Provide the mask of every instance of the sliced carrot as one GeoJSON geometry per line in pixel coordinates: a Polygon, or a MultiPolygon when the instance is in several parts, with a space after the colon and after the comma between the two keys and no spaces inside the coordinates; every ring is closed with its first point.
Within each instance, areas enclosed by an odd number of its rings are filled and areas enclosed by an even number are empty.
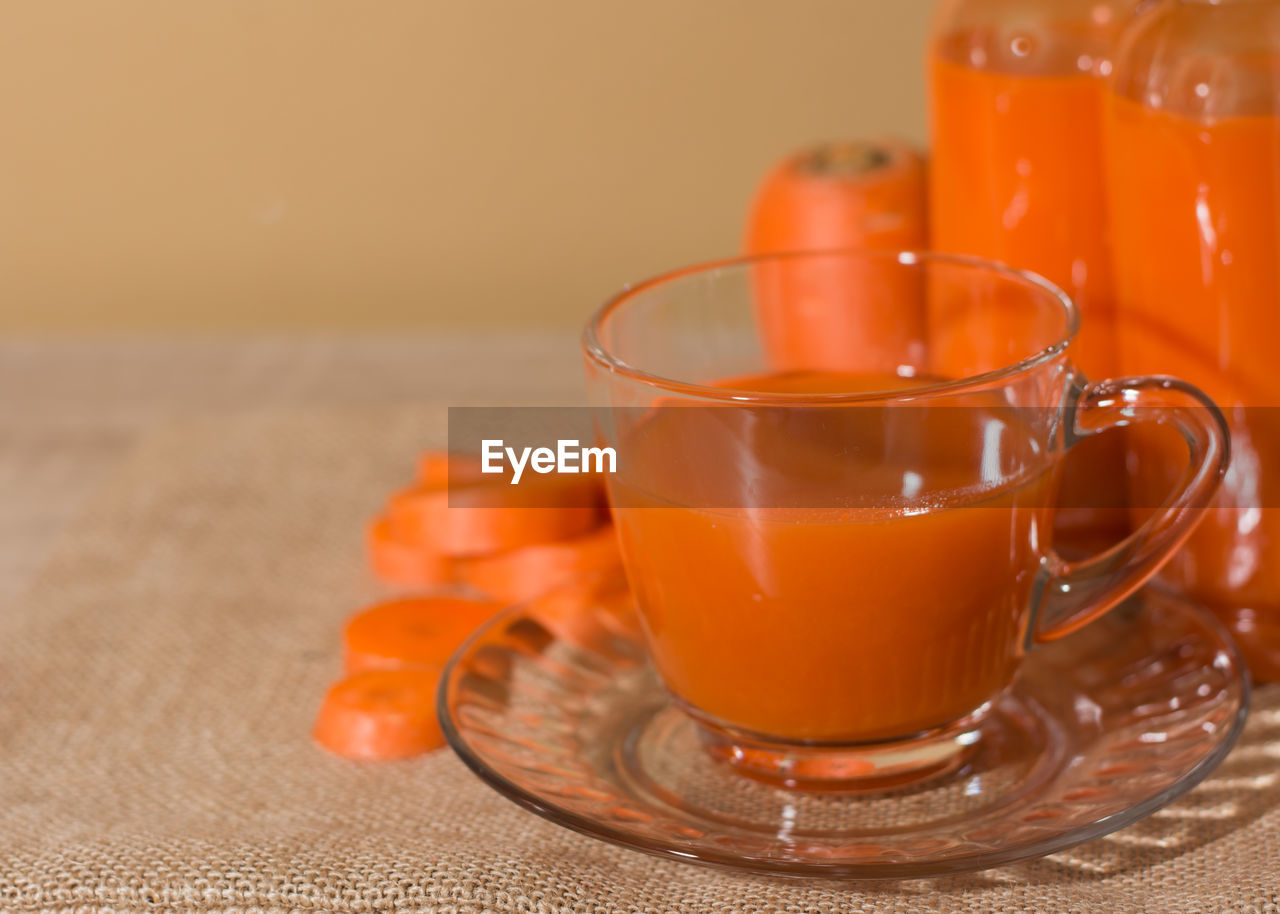
{"type": "Polygon", "coordinates": [[[416,478],[420,484],[430,487],[437,488],[447,485],[449,470],[449,452],[437,451],[427,451],[420,455],[418,462],[416,478]]]}
{"type": "Polygon", "coordinates": [[[598,484],[591,481],[564,485],[564,489],[549,489],[550,483],[523,483],[513,486],[501,479],[439,488],[420,485],[393,495],[387,510],[393,533],[407,541],[430,546],[449,556],[483,555],[581,535],[598,525],[603,517],[602,498],[598,484]]]}
{"type": "Polygon", "coordinates": [[[369,670],[440,666],[444,664],[455,649],[468,635],[502,608],[502,604],[454,597],[422,597],[391,601],[372,606],[350,618],[343,631],[344,667],[348,674],[369,670]]]}
{"type": "Polygon", "coordinates": [[[387,583],[410,588],[427,588],[449,583],[453,578],[453,562],[429,545],[412,541],[398,535],[387,516],[379,516],[370,523],[367,534],[369,560],[376,576],[387,583]]]}
{"type": "Polygon", "coordinates": [[[505,602],[521,602],[537,596],[575,576],[587,573],[621,568],[621,558],[615,531],[610,523],[584,536],[526,547],[493,555],[459,560],[457,564],[458,580],[505,602]]]}
{"type": "Polygon", "coordinates": [[[404,542],[420,545],[445,556],[483,555],[581,535],[598,525],[605,513],[603,485],[594,476],[558,475],[526,477],[517,485],[511,485],[506,474],[483,474],[477,458],[433,449],[419,456],[416,485],[393,495],[386,511],[389,535],[404,542]]]}
{"type": "Polygon", "coordinates": [[[444,745],[434,705],[440,669],[436,668],[368,671],[346,677],[333,685],[326,694],[314,725],[313,736],[322,747],[338,755],[351,759],[374,760],[408,758],[444,745]]]}
{"type": "Polygon", "coordinates": [[[640,635],[624,573],[618,570],[580,576],[531,600],[527,611],[559,639],[576,644],[586,644],[602,624],[614,633],[631,637],[640,635]]]}
{"type": "Polygon", "coordinates": [[[642,637],[643,633],[633,594],[627,586],[626,581],[622,579],[620,586],[598,596],[597,605],[605,613],[602,617],[607,625],[617,633],[636,638],[642,637]]]}
{"type": "Polygon", "coordinates": [[[479,460],[443,450],[427,450],[419,456],[417,468],[417,480],[419,484],[431,488],[446,488],[452,476],[455,483],[475,482],[484,478],[479,460]]]}

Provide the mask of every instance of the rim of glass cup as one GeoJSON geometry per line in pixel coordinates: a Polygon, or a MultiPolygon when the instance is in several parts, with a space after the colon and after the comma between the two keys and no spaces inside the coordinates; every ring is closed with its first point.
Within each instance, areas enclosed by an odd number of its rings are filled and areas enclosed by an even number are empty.
{"type": "Polygon", "coordinates": [[[1063,290],[1036,273],[979,257],[923,250],[899,250],[855,247],[849,248],[804,250],[727,258],[686,266],[628,285],[605,302],[589,319],[580,340],[587,357],[607,370],[645,384],[706,399],[761,403],[798,402],[843,402],[922,398],[937,394],[949,394],[984,385],[1029,371],[1065,351],[1079,331],[1080,319],[1078,307],[1063,290]],[[650,290],[682,278],[763,263],[837,256],[852,255],[891,258],[905,266],[932,263],[950,264],[995,274],[1042,294],[1059,303],[1064,315],[1064,330],[1053,343],[1016,362],[975,375],[923,385],[852,393],[767,393],[708,386],[650,373],[622,361],[602,344],[599,331],[612,313],[630,300],[650,290]]]}

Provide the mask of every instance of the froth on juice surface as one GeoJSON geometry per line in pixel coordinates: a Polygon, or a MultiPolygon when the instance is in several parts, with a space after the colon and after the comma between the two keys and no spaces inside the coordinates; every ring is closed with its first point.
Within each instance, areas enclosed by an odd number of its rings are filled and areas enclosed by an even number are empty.
{"type": "MultiPolygon", "coordinates": [[[[1022,650],[1032,585],[1047,543],[1045,517],[1054,475],[1035,433],[991,395],[975,394],[971,402],[931,410],[920,406],[741,404],[656,408],[620,436],[627,467],[609,482],[624,555],[656,664],[675,696],[698,715],[739,730],[797,741],[859,741],[905,736],[945,724],[974,710],[1009,683],[1022,650]]],[[[888,375],[789,372],[723,380],[718,386],[745,392],[793,394],[897,390],[927,382],[888,375]]]]}

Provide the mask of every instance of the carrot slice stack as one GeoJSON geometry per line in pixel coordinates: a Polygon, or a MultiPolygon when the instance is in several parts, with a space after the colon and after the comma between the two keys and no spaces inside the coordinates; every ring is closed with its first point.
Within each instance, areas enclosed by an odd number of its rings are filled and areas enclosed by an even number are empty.
{"type": "Polygon", "coordinates": [[[418,460],[416,485],[392,495],[385,515],[389,533],[398,540],[446,556],[483,555],[582,535],[603,521],[603,489],[595,478],[548,476],[522,480],[519,485],[511,485],[505,474],[483,474],[476,460],[440,451],[427,451],[418,460]]]}
{"type": "Polygon", "coordinates": [[[441,747],[444,742],[435,711],[434,698],[440,672],[439,668],[368,671],[346,677],[330,688],[323,701],[313,729],[313,737],[324,748],[347,759],[382,760],[407,758],[441,747]]]}
{"type": "Polygon", "coordinates": [[[388,517],[381,515],[373,520],[368,527],[367,545],[370,564],[376,576],[387,583],[408,588],[429,588],[451,583],[454,571],[452,561],[429,546],[411,541],[398,533],[388,517]]]}
{"type": "Polygon", "coordinates": [[[493,479],[495,477],[482,473],[480,460],[443,450],[428,450],[419,455],[416,468],[416,483],[431,488],[446,488],[451,480],[456,484],[466,485],[493,479]]]}
{"type": "Polygon", "coordinates": [[[638,622],[625,576],[620,568],[609,572],[578,575],[529,601],[527,611],[558,638],[570,643],[581,644],[587,641],[601,623],[615,634],[634,636],[639,634],[638,622]]]}
{"type": "Polygon", "coordinates": [[[344,667],[348,674],[365,671],[419,667],[435,668],[443,665],[455,649],[480,625],[502,608],[502,604],[454,597],[422,597],[397,600],[374,605],[350,618],[343,631],[344,667]]]}
{"type": "Polygon", "coordinates": [[[406,758],[444,745],[434,710],[435,687],[448,656],[473,632],[507,604],[549,594],[544,607],[550,626],[574,633],[574,616],[623,579],[618,544],[604,504],[603,486],[593,477],[536,477],[512,486],[505,475],[480,473],[479,461],[440,451],[427,451],[419,457],[413,486],[396,494],[367,528],[368,559],[376,576],[395,586],[420,591],[460,583],[486,597],[474,600],[452,593],[406,597],[372,605],[350,617],[342,631],[344,678],[329,688],[314,725],[314,738],[328,751],[357,760],[406,758]]]}
{"type": "Polygon", "coordinates": [[[488,556],[459,560],[456,570],[460,581],[505,602],[521,602],[537,596],[579,574],[608,571],[621,568],[621,558],[615,532],[611,525],[606,525],[584,536],[542,544],[488,556]]]}
{"type": "MultiPolygon", "coordinates": [[[[393,495],[386,513],[393,533],[405,541],[450,556],[483,555],[582,535],[602,522],[602,511],[598,503],[578,506],[548,506],[552,501],[549,490],[531,485],[510,486],[504,481],[496,481],[439,487],[420,485],[393,495]]],[[[565,497],[576,497],[575,493],[568,492],[565,497]]]]}
{"type": "Polygon", "coordinates": [[[392,495],[386,508],[370,523],[367,533],[369,561],[376,576],[389,584],[421,590],[456,582],[455,560],[492,556],[532,546],[582,538],[609,522],[601,483],[593,477],[548,476],[525,479],[513,487],[504,474],[482,474],[479,460],[434,449],[419,455],[414,485],[392,495]]]}

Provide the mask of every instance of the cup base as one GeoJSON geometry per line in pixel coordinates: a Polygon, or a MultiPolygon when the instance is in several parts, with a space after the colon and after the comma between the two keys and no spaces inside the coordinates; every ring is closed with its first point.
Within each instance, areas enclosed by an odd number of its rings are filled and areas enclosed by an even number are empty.
{"type": "Polygon", "coordinates": [[[771,742],[723,728],[692,714],[702,744],[710,756],[741,775],[772,785],[796,790],[856,793],[882,791],[952,774],[963,766],[980,742],[982,724],[993,705],[989,703],[947,726],[902,740],[848,745],[809,745],[771,742]]]}

